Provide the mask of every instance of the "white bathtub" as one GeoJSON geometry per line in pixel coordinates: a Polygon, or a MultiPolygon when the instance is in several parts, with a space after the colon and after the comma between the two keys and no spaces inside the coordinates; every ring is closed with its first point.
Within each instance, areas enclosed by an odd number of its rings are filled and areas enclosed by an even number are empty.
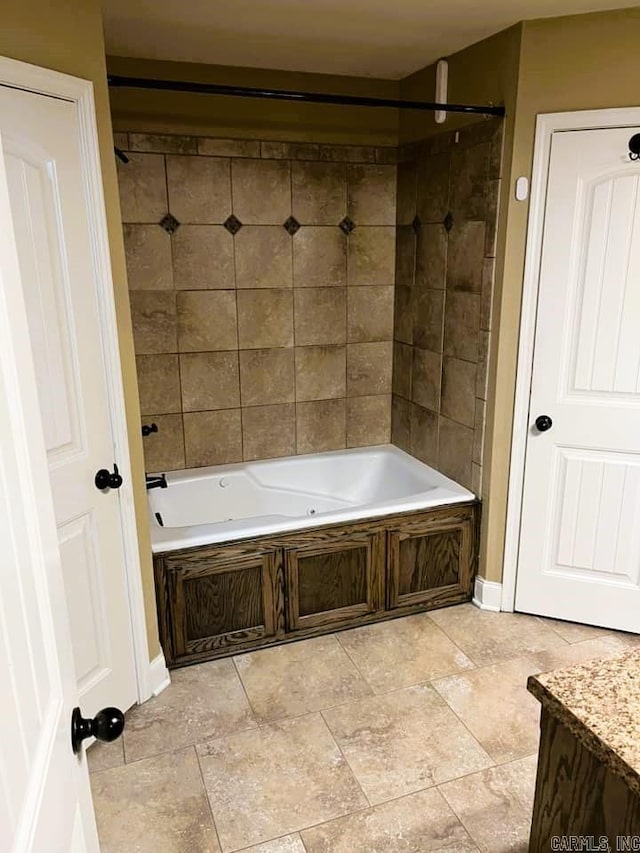
{"type": "Polygon", "coordinates": [[[180,549],[369,518],[474,500],[473,493],[394,446],[386,445],[255,462],[202,468],[167,473],[168,488],[149,490],[149,498],[153,553],[160,553],[180,549]]]}

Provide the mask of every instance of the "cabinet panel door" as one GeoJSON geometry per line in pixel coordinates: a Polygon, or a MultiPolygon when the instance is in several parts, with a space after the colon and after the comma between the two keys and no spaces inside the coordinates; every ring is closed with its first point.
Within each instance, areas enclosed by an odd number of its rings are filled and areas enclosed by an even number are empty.
{"type": "Polygon", "coordinates": [[[224,550],[164,560],[164,569],[168,610],[168,624],[174,660],[281,635],[283,631],[282,557],[280,549],[264,549],[255,553],[240,553],[224,550]]]}
{"type": "Polygon", "coordinates": [[[471,594],[474,523],[472,511],[466,510],[450,516],[408,522],[389,531],[388,609],[419,604],[445,604],[467,598],[471,594]]]}
{"type": "Polygon", "coordinates": [[[384,533],[325,534],[311,543],[285,549],[285,568],[287,607],[287,629],[293,630],[317,626],[325,626],[382,609],[384,605],[383,589],[385,548],[384,533]]]}

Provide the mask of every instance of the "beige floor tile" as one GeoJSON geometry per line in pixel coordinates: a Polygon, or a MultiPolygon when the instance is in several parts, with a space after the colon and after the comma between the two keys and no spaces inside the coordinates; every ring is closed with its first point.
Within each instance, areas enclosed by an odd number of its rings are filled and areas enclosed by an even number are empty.
{"type": "Polygon", "coordinates": [[[487,853],[504,853],[516,851],[527,853],[534,797],[537,759],[534,755],[499,767],[492,768],[440,786],[438,790],[442,793],[471,836],[481,849],[487,853]]]}
{"type": "Polygon", "coordinates": [[[431,618],[475,663],[482,666],[503,660],[564,645],[565,641],[558,633],[535,617],[518,614],[483,611],[471,604],[466,604],[430,612],[431,618]]]}
{"type": "Polygon", "coordinates": [[[381,693],[417,684],[438,677],[473,668],[474,664],[434,623],[425,613],[354,629],[337,635],[341,644],[376,693],[381,693]]]}
{"type": "Polygon", "coordinates": [[[531,656],[507,661],[433,682],[433,686],[473,734],[495,762],[500,763],[527,756],[535,752],[538,746],[540,706],[536,699],[526,689],[528,676],[540,670],[531,656]]]}
{"type": "Polygon", "coordinates": [[[235,658],[235,663],[258,721],[264,721],[301,715],[310,712],[328,708],[372,693],[370,689],[334,636],[326,636],[257,651],[235,658]]]}
{"type": "Polygon", "coordinates": [[[245,849],[242,853],[307,853],[298,833],[292,835],[288,835],[278,839],[254,846],[245,849]]]}
{"type": "Polygon", "coordinates": [[[282,836],[365,807],[367,802],[320,714],[309,714],[203,744],[197,748],[207,790],[223,849],[226,853],[282,836]]]}
{"type": "Polygon", "coordinates": [[[461,824],[436,789],[430,789],[341,818],[303,832],[302,837],[308,853],[430,853],[434,851],[447,851],[451,853],[471,853],[478,850],[461,824]]]}
{"type": "Polygon", "coordinates": [[[181,751],[144,760],[128,765],[95,773],[91,777],[91,782],[101,849],[102,853],[193,853],[219,853],[219,847],[194,748],[190,747],[181,751]]]}
{"type": "Polygon", "coordinates": [[[391,693],[352,702],[322,713],[371,804],[375,804],[399,797],[484,768],[492,763],[485,752],[431,687],[427,685],[420,685],[391,693]]]}
{"type": "Polygon", "coordinates": [[[124,764],[124,742],[122,737],[112,743],[102,743],[97,741],[87,750],[86,755],[90,773],[98,772],[102,770],[113,768],[124,764]]]}
{"type": "Polygon", "coordinates": [[[126,762],[138,760],[156,754],[180,748],[189,744],[229,734],[257,726],[232,660],[221,660],[172,671],[172,683],[158,696],[141,706],[136,707],[127,714],[124,736],[126,762]]]}
{"type": "Polygon", "coordinates": [[[605,635],[607,633],[606,629],[584,624],[552,619],[543,618],[539,620],[545,625],[549,627],[561,636],[565,640],[569,643],[575,643],[605,635]]]}
{"type": "Polygon", "coordinates": [[[630,646],[625,639],[625,635],[604,634],[601,636],[579,642],[573,642],[566,646],[537,653],[527,656],[539,666],[540,672],[547,672],[583,663],[590,660],[610,658],[621,655],[629,651],[630,646]]]}

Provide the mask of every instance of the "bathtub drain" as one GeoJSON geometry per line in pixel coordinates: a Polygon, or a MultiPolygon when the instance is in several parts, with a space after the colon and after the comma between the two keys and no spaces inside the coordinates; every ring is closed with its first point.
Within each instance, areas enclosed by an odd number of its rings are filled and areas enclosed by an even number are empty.
{"type": "Polygon", "coordinates": [[[311,516],[316,514],[316,510],[314,508],[311,508],[307,510],[307,515],[311,516]]]}

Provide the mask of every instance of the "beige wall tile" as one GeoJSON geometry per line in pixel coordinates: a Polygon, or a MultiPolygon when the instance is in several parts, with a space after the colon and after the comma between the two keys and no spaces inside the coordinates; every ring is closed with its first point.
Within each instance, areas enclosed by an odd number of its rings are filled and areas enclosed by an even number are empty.
{"type": "Polygon", "coordinates": [[[442,381],[441,413],[446,417],[473,428],[475,420],[475,400],[476,366],[472,363],[453,358],[445,357],[443,362],[442,381]]]}
{"type": "Polygon", "coordinates": [[[182,390],[183,412],[237,408],[240,404],[240,393],[238,359],[238,352],[209,352],[180,355],[180,371],[182,390]]]}
{"type": "Polygon", "coordinates": [[[163,155],[136,153],[129,153],[129,162],[125,164],[118,160],[117,165],[122,219],[124,223],[158,223],[168,211],[165,172],[165,161],[163,155]]]}
{"type": "Polygon", "coordinates": [[[346,436],[346,415],[344,399],[336,399],[311,402],[301,402],[296,405],[297,454],[321,452],[345,448],[346,436]]]}
{"type": "Polygon", "coordinates": [[[467,488],[471,488],[472,482],[473,429],[441,416],[438,423],[439,440],[437,469],[467,488]]]}
{"type": "Polygon", "coordinates": [[[411,226],[398,226],[396,232],[395,284],[409,287],[413,286],[415,279],[416,243],[416,234],[411,226]]]}
{"type": "Polygon", "coordinates": [[[209,289],[231,289],[235,288],[234,265],[234,248],[233,237],[220,225],[182,225],[171,238],[172,245],[175,288],[186,290],[209,289]]]}
{"type": "Polygon", "coordinates": [[[294,286],[299,287],[345,286],[347,278],[347,238],[340,229],[334,226],[304,226],[293,236],[293,258],[294,286]]]}
{"type": "Polygon", "coordinates": [[[178,330],[179,347],[181,352],[194,352],[224,350],[232,350],[237,348],[236,295],[231,291],[185,291],[177,293],[178,330]]]}
{"type": "Polygon", "coordinates": [[[351,342],[382,341],[393,340],[394,287],[390,286],[376,286],[370,287],[348,288],[347,340],[351,342]]]}
{"type": "Polygon", "coordinates": [[[261,154],[262,158],[271,159],[316,160],[319,158],[319,145],[312,143],[286,142],[271,140],[267,140],[260,143],[261,154]]]}
{"type": "Polygon", "coordinates": [[[156,423],[159,431],[143,438],[143,447],[146,472],[150,473],[181,469],[185,468],[185,454],[183,420],[182,414],[153,414],[143,419],[145,423],[156,423]]]}
{"type": "Polygon", "coordinates": [[[219,224],[224,222],[231,213],[231,203],[229,159],[208,158],[167,155],[167,178],[169,197],[169,210],[181,224],[219,224]]]}
{"type": "Polygon", "coordinates": [[[319,163],[293,163],[292,168],[292,207],[294,217],[301,223],[307,225],[330,225],[335,226],[345,217],[347,210],[346,169],[343,165],[319,163]]]}
{"type": "Polygon", "coordinates": [[[375,152],[375,162],[384,165],[395,165],[398,161],[398,148],[395,146],[385,146],[383,147],[376,147],[375,152]]]}
{"type": "Polygon", "coordinates": [[[265,349],[240,351],[240,376],[241,398],[243,406],[257,406],[293,402],[295,398],[294,367],[294,352],[292,348],[286,349],[265,349]]]}
{"type": "Polygon", "coordinates": [[[252,159],[234,159],[231,166],[232,174],[233,211],[243,224],[282,225],[291,214],[291,198],[290,167],[289,162],[252,159]]]}
{"type": "Polygon", "coordinates": [[[409,400],[411,399],[412,387],[412,369],[413,355],[411,347],[403,343],[395,341],[393,351],[393,366],[392,389],[393,393],[409,400]]]}
{"type": "Polygon", "coordinates": [[[450,187],[450,207],[453,215],[470,220],[486,218],[487,196],[487,185],[491,146],[491,142],[485,142],[466,148],[454,147],[451,158],[450,187]]]}
{"type": "Polygon", "coordinates": [[[449,203],[449,179],[450,155],[447,151],[439,154],[430,155],[421,157],[418,166],[417,208],[418,214],[423,223],[442,222],[448,211],[449,203]]]}
{"type": "Polygon", "coordinates": [[[256,349],[276,347],[289,347],[293,345],[293,296],[291,290],[262,289],[264,290],[241,290],[237,292],[238,312],[238,332],[240,349],[256,349]]]}
{"type": "Polygon", "coordinates": [[[293,455],[295,451],[295,406],[291,404],[244,407],[242,413],[243,453],[245,460],[260,459],[293,455]]]}
{"type": "Polygon", "coordinates": [[[479,353],[476,378],[476,396],[486,401],[488,394],[488,351],[490,339],[490,333],[482,331],[479,336],[479,353]]]}
{"type": "Polygon", "coordinates": [[[414,288],[403,286],[396,286],[394,290],[395,297],[394,314],[394,339],[410,345],[413,343],[413,328],[414,324],[413,307],[413,300],[414,288]]]}
{"type": "Polygon", "coordinates": [[[473,455],[473,462],[482,465],[483,457],[485,418],[485,401],[476,398],[475,403],[474,434],[473,455]]]}
{"type": "Polygon", "coordinates": [[[392,342],[367,343],[349,344],[347,348],[347,396],[364,395],[387,394],[391,393],[392,367],[392,358],[393,346],[392,342]]]}
{"type": "Polygon", "coordinates": [[[413,308],[414,312],[413,335],[413,342],[415,346],[435,352],[443,352],[445,291],[441,290],[432,290],[420,287],[416,287],[413,292],[413,308]]]}
{"type": "Polygon", "coordinates": [[[358,225],[396,225],[396,167],[392,165],[349,165],[347,169],[348,203],[347,208],[349,217],[358,225]]]}
{"type": "Polygon", "coordinates": [[[375,149],[369,146],[333,145],[322,145],[320,148],[320,160],[338,162],[352,162],[373,163],[375,159],[375,149]]]}
{"type": "Polygon", "coordinates": [[[448,291],[446,299],[444,330],[444,354],[454,356],[469,361],[477,362],[479,355],[480,296],[475,293],[448,291]]]}
{"type": "Polygon", "coordinates": [[[175,154],[197,154],[197,142],[195,137],[171,135],[140,133],[131,132],[129,135],[129,148],[134,151],[175,154]]]}
{"type": "Polygon", "coordinates": [[[292,238],[280,224],[279,226],[245,226],[235,236],[235,248],[236,280],[238,288],[283,288],[292,286],[292,238]]]}
{"type": "Polygon", "coordinates": [[[242,461],[242,438],[240,409],[186,413],[184,419],[186,462],[187,467],[198,467],[242,461]]]}
{"type": "Polygon", "coordinates": [[[477,293],[481,292],[484,252],[485,230],[485,223],[480,221],[455,222],[449,234],[447,260],[447,288],[452,290],[469,291],[477,293]]]}
{"type": "Polygon", "coordinates": [[[439,420],[437,414],[418,405],[413,402],[411,410],[411,454],[420,460],[433,467],[438,467],[438,448],[439,420]]]}
{"type": "Polygon", "coordinates": [[[347,447],[354,447],[384,444],[389,443],[391,435],[391,395],[366,396],[347,399],[347,447]]]}
{"type": "Polygon", "coordinates": [[[198,153],[204,155],[228,157],[247,157],[256,158],[260,156],[260,143],[258,140],[242,139],[230,139],[201,137],[197,139],[198,153]]]}
{"type": "Polygon", "coordinates": [[[295,347],[296,399],[302,401],[328,399],[344,397],[346,392],[346,346],[342,345],[325,346],[295,347]]]}
{"type": "Polygon", "coordinates": [[[416,204],[417,200],[417,165],[415,161],[408,161],[397,165],[397,225],[410,225],[416,214],[417,210],[416,204]]]}
{"type": "Polygon", "coordinates": [[[440,405],[442,359],[440,354],[414,347],[413,352],[412,383],[412,400],[425,408],[438,412],[440,405]]]}
{"type": "Polygon", "coordinates": [[[346,288],[302,288],[295,290],[294,299],[295,331],[295,339],[296,345],[317,345],[338,344],[346,342],[346,288]]]}
{"type": "Polygon", "coordinates": [[[171,353],[177,351],[176,297],[175,292],[157,291],[132,291],[130,295],[130,300],[135,350],[137,354],[171,353]]]}
{"type": "Polygon", "coordinates": [[[136,365],[140,402],[141,415],[174,413],[181,411],[180,379],[178,360],[178,355],[162,354],[140,355],[136,357],[136,365]]]}
{"type": "Polygon", "coordinates": [[[364,226],[356,228],[349,237],[348,246],[348,283],[353,286],[366,285],[389,285],[394,283],[395,267],[395,228],[385,227],[364,226]]]}
{"type": "Polygon", "coordinates": [[[114,146],[119,148],[122,150],[127,151],[129,147],[129,134],[126,132],[113,132],[113,142],[114,146]]]}
{"type": "Polygon", "coordinates": [[[173,282],[171,257],[171,239],[168,233],[158,225],[136,224],[125,224],[123,228],[126,258],[128,286],[130,290],[173,290],[173,282]]]}
{"type": "Polygon", "coordinates": [[[443,225],[424,223],[419,230],[416,240],[416,264],[415,281],[418,286],[436,289],[444,289],[446,282],[447,248],[448,244],[447,233],[443,225]]]}
{"type": "Polygon", "coordinates": [[[407,452],[411,452],[411,418],[412,404],[407,400],[401,397],[394,395],[392,399],[391,426],[391,440],[394,445],[407,452]]]}
{"type": "Polygon", "coordinates": [[[244,853],[307,853],[298,833],[288,835],[245,849],[244,853]]]}

